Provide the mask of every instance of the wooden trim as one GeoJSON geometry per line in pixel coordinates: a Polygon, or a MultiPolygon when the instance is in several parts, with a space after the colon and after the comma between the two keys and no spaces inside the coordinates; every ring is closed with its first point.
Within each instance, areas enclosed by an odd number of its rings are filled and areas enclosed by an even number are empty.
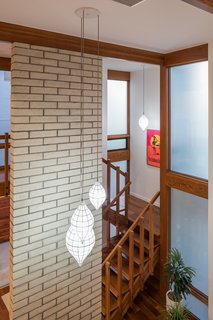
{"type": "Polygon", "coordinates": [[[205,45],[202,45],[177,51],[172,52],[165,55],[165,66],[169,67],[172,66],[177,66],[179,65],[192,63],[204,61],[208,60],[208,44],[203,44],[205,45]]]}
{"type": "Polygon", "coordinates": [[[108,80],[112,80],[125,81],[129,81],[130,79],[130,72],[121,71],[115,70],[108,70],[108,80]]]}
{"type": "Polygon", "coordinates": [[[111,140],[124,139],[128,138],[131,136],[128,134],[119,134],[117,135],[109,135],[107,136],[107,140],[111,140]]]}
{"type": "Polygon", "coordinates": [[[206,11],[210,13],[213,13],[213,4],[212,0],[181,0],[183,1],[194,6],[198,8],[206,11]]]}
{"type": "Polygon", "coordinates": [[[168,285],[164,270],[164,266],[166,262],[170,246],[170,190],[166,184],[166,173],[168,169],[169,161],[168,149],[169,143],[168,144],[169,130],[169,115],[168,92],[168,70],[165,66],[161,66],[160,69],[160,121],[161,143],[161,148],[160,171],[160,191],[161,195],[160,218],[160,293],[162,305],[166,303],[165,299],[166,293],[168,289],[168,285]]]}
{"type": "Polygon", "coordinates": [[[108,151],[108,159],[112,162],[124,161],[128,161],[130,158],[130,154],[129,150],[116,150],[114,151],[108,151]]]}
{"type": "Polygon", "coordinates": [[[166,184],[168,187],[177,189],[197,196],[208,199],[208,181],[196,178],[182,174],[174,172],[168,171],[166,174],[166,184]]]}
{"type": "Polygon", "coordinates": [[[10,58],[0,57],[0,70],[6,71],[10,71],[11,69],[11,60],[10,58]]]}
{"type": "MultiPolygon", "coordinates": [[[[80,37],[57,33],[29,27],[12,24],[4,22],[0,22],[0,41],[17,42],[25,43],[33,45],[50,47],[80,52],[80,37]]],[[[132,48],[120,45],[103,42],[100,42],[100,56],[109,57],[128,60],[160,65],[164,64],[164,54],[159,53],[135,48],[132,48]]],[[[97,41],[93,40],[85,39],[85,53],[97,54],[97,41]]]]}
{"type": "Polygon", "coordinates": [[[131,179],[130,164],[130,146],[131,148],[130,141],[130,121],[131,117],[130,102],[130,78],[127,82],[127,133],[129,136],[127,139],[127,148],[129,151],[129,158],[127,162],[127,169],[129,180],[131,179]]]}
{"type": "Polygon", "coordinates": [[[193,286],[191,286],[191,294],[195,297],[200,301],[206,305],[208,306],[208,296],[193,286]]]}

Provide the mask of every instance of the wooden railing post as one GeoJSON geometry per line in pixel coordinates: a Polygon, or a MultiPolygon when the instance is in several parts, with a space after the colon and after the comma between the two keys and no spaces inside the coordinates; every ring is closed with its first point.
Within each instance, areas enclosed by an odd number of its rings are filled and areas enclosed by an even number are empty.
{"type": "Polygon", "coordinates": [[[134,290],[133,292],[134,280],[134,231],[132,230],[130,230],[129,237],[129,276],[130,278],[129,283],[130,295],[131,303],[130,301],[131,307],[133,304],[133,298],[134,290]]]}
{"type": "Polygon", "coordinates": [[[107,220],[107,229],[106,227],[107,231],[106,229],[107,237],[107,245],[109,248],[111,235],[110,228],[110,219],[109,212],[107,212],[108,217],[107,220]]]}
{"type": "Polygon", "coordinates": [[[105,271],[106,280],[105,291],[105,297],[106,301],[105,299],[106,313],[106,320],[110,320],[110,262],[108,261],[106,262],[105,271]]]}
{"type": "Polygon", "coordinates": [[[152,274],[153,274],[154,268],[154,219],[153,204],[150,204],[149,213],[149,273],[152,274]]]}
{"type": "Polygon", "coordinates": [[[117,285],[118,293],[118,304],[120,312],[121,314],[122,310],[122,247],[120,246],[118,246],[118,276],[117,281],[118,281],[117,285]]]}
{"type": "MultiPolygon", "coordinates": [[[[119,223],[120,207],[120,197],[118,197],[116,203],[116,236],[120,235],[119,234],[119,223]]],[[[116,197],[119,194],[120,190],[120,169],[117,165],[116,170],[116,197]]]]}
{"type": "MultiPolygon", "coordinates": [[[[128,202],[129,198],[128,200],[129,194],[129,188],[127,188],[125,192],[125,216],[127,220],[128,218],[128,202]]],[[[125,174],[125,186],[129,181],[129,175],[127,171],[125,174]]]]}
{"type": "Polygon", "coordinates": [[[111,166],[111,161],[109,160],[107,160],[107,204],[109,204],[111,200],[111,169],[110,164],[111,166]]]}
{"type": "Polygon", "coordinates": [[[144,217],[141,217],[139,221],[140,238],[140,263],[139,267],[140,281],[140,287],[142,291],[144,284],[144,279],[143,275],[144,271],[144,217]]]}
{"type": "Polygon", "coordinates": [[[4,156],[4,173],[5,183],[4,187],[5,191],[5,195],[8,195],[9,193],[9,182],[8,184],[9,178],[8,180],[9,176],[9,155],[8,157],[9,153],[9,134],[7,133],[5,133],[5,138],[4,147],[5,151],[4,156]]]}

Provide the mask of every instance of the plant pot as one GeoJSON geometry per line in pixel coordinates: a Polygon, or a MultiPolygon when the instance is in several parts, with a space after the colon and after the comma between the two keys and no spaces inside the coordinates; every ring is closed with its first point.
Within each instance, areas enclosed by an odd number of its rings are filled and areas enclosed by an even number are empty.
{"type": "Polygon", "coordinates": [[[177,304],[178,303],[183,304],[183,299],[179,302],[175,301],[171,299],[170,300],[169,293],[173,291],[169,290],[168,292],[167,290],[166,297],[166,311],[167,309],[167,312],[170,307],[174,307],[176,303],[177,304]]]}

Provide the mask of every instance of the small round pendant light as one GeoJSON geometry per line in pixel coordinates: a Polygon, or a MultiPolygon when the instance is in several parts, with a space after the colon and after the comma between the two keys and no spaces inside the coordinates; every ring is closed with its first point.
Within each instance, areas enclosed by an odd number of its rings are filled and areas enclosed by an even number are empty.
{"type": "Polygon", "coordinates": [[[145,81],[144,78],[145,80],[144,73],[144,65],[143,68],[143,111],[142,115],[139,119],[139,124],[140,128],[144,131],[148,128],[149,121],[145,114],[144,115],[145,107],[145,98],[144,100],[145,93],[144,86],[145,88],[144,81],[145,81]]]}
{"type": "Polygon", "coordinates": [[[106,194],[105,190],[98,180],[90,189],[89,194],[90,201],[92,204],[96,209],[97,210],[101,207],[104,202],[106,198],[106,194]]]}
{"type": "Polygon", "coordinates": [[[99,75],[100,69],[99,71],[100,59],[100,50],[99,46],[100,44],[99,29],[100,31],[99,22],[99,14],[98,17],[98,37],[97,35],[98,41],[98,56],[97,75],[97,160],[96,158],[97,164],[97,181],[90,189],[89,193],[89,197],[90,201],[97,211],[100,208],[104,202],[106,198],[106,193],[101,183],[99,182],[98,177],[98,157],[99,153],[98,142],[98,138],[99,130],[98,132],[99,108],[99,75]]]}
{"type": "Polygon", "coordinates": [[[147,129],[149,122],[148,118],[143,114],[140,118],[139,120],[139,124],[140,128],[144,131],[147,129]]]}

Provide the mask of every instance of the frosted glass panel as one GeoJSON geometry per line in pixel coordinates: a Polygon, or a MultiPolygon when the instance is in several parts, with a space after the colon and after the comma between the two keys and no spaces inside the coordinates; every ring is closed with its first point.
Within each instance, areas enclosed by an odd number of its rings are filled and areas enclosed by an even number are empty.
{"type": "Polygon", "coordinates": [[[107,143],[108,151],[111,150],[127,149],[126,148],[126,139],[119,139],[115,140],[109,140],[107,143]]]}
{"type": "Polygon", "coordinates": [[[208,179],[208,62],[202,62],[181,66],[171,68],[170,78],[171,102],[171,170],[190,175],[206,179],[208,179]]]}
{"type": "Polygon", "coordinates": [[[192,295],[191,295],[189,296],[188,296],[185,302],[185,304],[188,309],[189,310],[201,320],[207,320],[208,318],[208,306],[207,306],[197,299],[192,295]]]}
{"type": "Polygon", "coordinates": [[[205,294],[208,295],[208,200],[178,190],[172,189],[171,192],[171,247],[178,248],[181,252],[186,265],[190,266],[196,269],[196,275],[193,279],[193,285],[205,294]]]}
{"type": "MultiPolygon", "coordinates": [[[[10,95],[11,89],[10,72],[6,71],[0,71],[0,135],[4,134],[6,132],[10,132],[10,95]]],[[[4,162],[4,151],[0,149],[0,166],[3,166],[4,162]]],[[[1,141],[0,141],[1,144],[3,142],[1,141]]]]}
{"type": "Polygon", "coordinates": [[[107,90],[107,100],[108,98],[107,107],[107,133],[108,135],[119,134],[126,134],[127,132],[127,82],[125,81],[109,80],[107,82],[108,87],[107,90]]]}

